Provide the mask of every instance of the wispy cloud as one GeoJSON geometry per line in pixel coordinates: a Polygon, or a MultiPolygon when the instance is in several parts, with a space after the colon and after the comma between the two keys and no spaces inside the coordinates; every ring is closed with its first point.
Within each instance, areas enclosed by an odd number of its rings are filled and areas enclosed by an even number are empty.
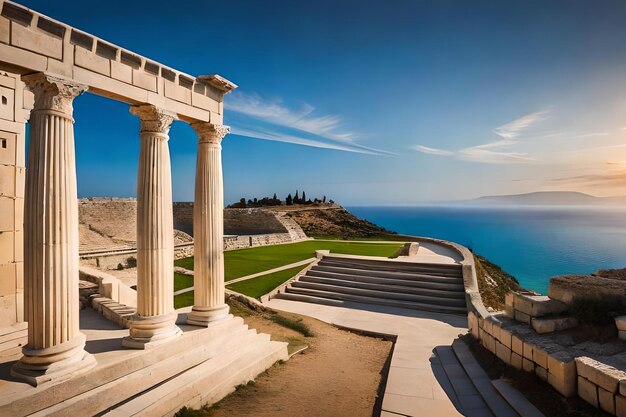
{"type": "Polygon", "coordinates": [[[315,107],[303,102],[298,108],[288,108],[280,99],[268,100],[256,94],[248,94],[240,92],[236,92],[229,96],[225,104],[226,109],[245,118],[245,123],[233,123],[233,133],[238,135],[266,140],[270,140],[320,148],[376,155],[392,155],[393,153],[359,144],[356,142],[358,135],[353,132],[343,130],[341,118],[337,115],[315,115],[315,107]]]}
{"type": "Polygon", "coordinates": [[[586,138],[590,137],[594,137],[609,136],[610,132],[592,132],[594,133],[589,133],[571,136],[568,138],[573,139],[586,138]]]}
{"type": "Polygon", "coordinates": [[[557,178],[549,180],[549,182],[560,185],[567,185],[587,187],[591,186],[598,187],[626,187],[626,171],[621,170],[607,173],[591,174],[557,178]]]}
{"type": "Polygon", "coordinates": [[[529,114],[496,128],[492,131],[502,139],[470,147],[455,151],[433,148],[422,145],[416,145],[412,148],[422,153],[441,156],[449,156],[468,161],[480,163],[493,164],[526,164],[535,161],[529,154],[524,152],[508,151],[505,149],[520,143],[520,141],[514,139],[519,137],[528,129],[534,125],[548,118],[549,113],[547,110],[529,114]]]}
{"type": "Polygon", "coordinates": [[[232,127],[232,134],[251,138],[289,143],[325,149],[329,149],[349,152],[373,155],[381,155],[381,151],[360,146],[351,146],[339,143],[334,143],[319,141],[281,133],[276,133],[269,131],[265,131],[235,127],[232,127]]]}
{"type": "Polygon", "coordinates": [[[526,115],[506,124],[494,129],[494,133],[506,139],[512,139],[518,137],[523,131],[536,124],[547,119],[549,115],[549,110],[544,110],[526,115]]]}
{"type": "Polygon", "coordinates": [[[464,149],[459,152],[459,157],[465,160],[475,162],[491,164],[523,164],[535,161],[535,159],[530,157],[528,153],[516,152],[503,152],[493,151],[479,146],[464,149]]]}
{"type": "Polygon", "coordinates": [[[455,153],[454,152],[442,149],[435,148],[423,146],[424,145],[414,145],[413,149],[426,154],[445,156],[453,155],[455,153]]]}

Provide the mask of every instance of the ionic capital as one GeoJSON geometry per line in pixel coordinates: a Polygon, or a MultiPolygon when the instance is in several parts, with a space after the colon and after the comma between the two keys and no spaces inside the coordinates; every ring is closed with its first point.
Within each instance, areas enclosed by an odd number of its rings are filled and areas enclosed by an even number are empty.
{"type": "Polygon", "coordinates": [[[189,125],[198,133],[199,143],[206,142],[216,144],[220,144],[224,137],[230,132],[230,126],[212,124],[207,122],[196,122],[189,125]]]}
{"type": "Polygon", "coordinates": [[[51,110],[59,112],[71,117],[73,112],[73,102],[74,98],[86,91],[88,86],[75,83],[62,78],[44,73],[36,73],[28,75],[22,77],[22,80],[25,84],[27,89],[34,94],[34,111],[41,110],[51,110]]]}
{"type": "Polygon", "coordinates": [[[130,107],[130,113],[138,116],[141,121],[140,133],[148,132],[168,134],[173,121],[178,120],[177,114],[157,107],[153,105],[145,104],[143,105],[135,105],[130,107]]]}

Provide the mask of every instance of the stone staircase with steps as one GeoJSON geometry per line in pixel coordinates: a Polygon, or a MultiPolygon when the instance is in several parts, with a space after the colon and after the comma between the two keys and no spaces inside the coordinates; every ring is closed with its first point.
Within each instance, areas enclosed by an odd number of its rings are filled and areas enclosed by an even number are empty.
{"type": "Polygon", "coordinates": [[[286,343],[270,341],[270,335],[258,333],[244,324],[242,318],[230,316],[226,319],[213,323],[206,329],[182,325],[183,335],[174,342],[157,345],[149,349],[137,351],[121,348],[121,339],[108,339],[112,345],[119,345],[113,356],[94,352],[98,363],[92,370],[62,382],[48,386],[44,385],[24,391],[17,391],[5,396],[0,396],[0,415],[20,416],[24,415],[39,416],[103,415],[110,416],[172,416],[183,406],[198,407],[216,402],[235,389],[237,385],[248,382],[278,361],[288,359],[286,343]]]}
{"type": "Polygon", "coordinates": [[[431,361],[438,377],[440,383],[459,412],[465,416],[498,417],[543,417],[542,413],[523,396],[520,392],[503,380],[491,380],[476,360],[466,344],[458,338],[449,346],[439,346],[435,348],[433,357],[431,361]]]}
{"type": "Polygon", "coordinates": [[[293,242],[310,239],[304,232],[298,223],[290,217],[284,212],[274,212],[277,220],[283,225],[289,234],[293,242]]]}
{"type": "Polygon", "coordinates": [[[333,255],[326,255],[304,275],[290,283],[274,297],[291,300],[340,306],[346,302],[357,302],[444,313],[459,314],[466,314],[465,294],[461,266],[457,264],[414,263],[409,262],[333,255]]]}

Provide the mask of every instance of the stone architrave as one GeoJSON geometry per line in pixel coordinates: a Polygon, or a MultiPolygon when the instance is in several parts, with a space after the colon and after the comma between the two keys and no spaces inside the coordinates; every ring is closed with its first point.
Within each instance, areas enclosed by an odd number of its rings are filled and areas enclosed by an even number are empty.
{"type": "Polygon", "coordinates": [[[79,278],[78,207],[73,122],[73,99],[88,88],[43,72],[22,77],[28,89],[34,94],[34,106],[30,116],[30,139],[28,157],[29,163],[26,175],[24,230],[24,307],[25,319],[28,323],[28,343],[23,349],[23,357],[12,367],[11,374],[15,377],[24,380],[35,386],[48,381],[59,381],[85,371],[96,364],[95,358],[84,350],[86,338],[79,330],[79,299],[78,288],[79,278]]]}
{"type": "Polygon", "coordinates": [[[172,123],[176,119],[176,115],[151,105],[140,105],[129,108],[131,112],[141,119],[140,140],[140,150],[137,191],[137,314],[129,320],[130,335],[123,340],[123,346],[142,349],[170,340],[182,334],[181,330],[175,324],[177,316],[174,311],[173,296],[173,257],[174,251],[173,228],[173,213],[170,156],[168,146],[168,133],[172,123]]]}
{"type": "Polygon", "coordinates": [[[210,323],[228,317],[230,308],[225,303],[224,280],[223,233],[223,180],[221,154],[221,141],[229,133],[230,127],[208,123],[192,123],[192,127],[197,132],[199,140],[198,145],[195,185],[195,196],[193,216],[194,244],[194,306],[188,317],[188,324],[206,326],[210,323]]]}

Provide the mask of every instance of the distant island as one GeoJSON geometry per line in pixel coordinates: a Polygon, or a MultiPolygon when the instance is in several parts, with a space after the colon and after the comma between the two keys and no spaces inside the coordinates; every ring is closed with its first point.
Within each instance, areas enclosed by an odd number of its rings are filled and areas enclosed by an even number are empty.
{"type": "Polygon", "coordinates": [[[486,196],[470,200],[456,201],[452,204],[477,205],[544,205],[548,206],[552,205],[559,206],[567,205],[576,206],[626,206],[626,196],[598,197],[579,192],[557,191],[551,191],[547,192],[535,192],[522,194],[506,195],[486,196]]]}

